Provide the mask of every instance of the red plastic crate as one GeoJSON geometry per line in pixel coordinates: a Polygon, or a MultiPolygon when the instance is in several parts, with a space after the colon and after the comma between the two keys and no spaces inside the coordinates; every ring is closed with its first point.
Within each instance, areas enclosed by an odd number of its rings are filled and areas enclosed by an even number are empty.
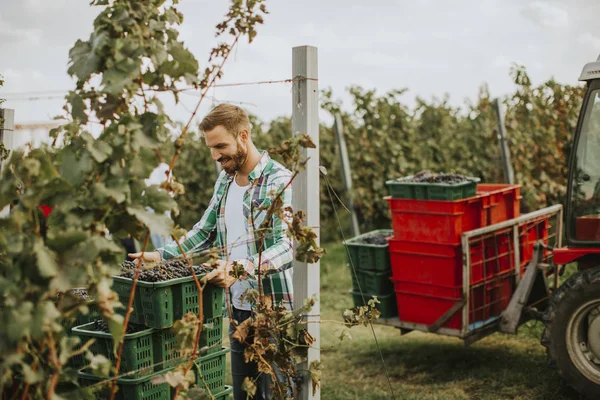
{"type": "Polygon", "coordinates": [[[470,304],[470,312],[471,318],[470,323],[486,320],[493,317],[498,317],[508,306],[513,293],[516,287],[514,278],[514,274],[511,272],[479,283],[471,288],[471,292],[472,300],[470,304]]]}
{"type": "Polygon", "coordinates": [[[487,219],[486,225],[490,225],[507,220],[516,218],[520,216],[520,201],[522,197],[520,195],[520,185],[508,184],[484,184],[477,185],[478,195],[483,195],[487,197],[486,203],[487,219]]]}
{"type": "Polygon", "coordinates": [[[440,243],[458,243],[463,232],[479,228],[519,216],[520,200],[520,186],[503,184],[481,184],[477,186],[477,196],[454,201],[439,201],[404,199],[385,197],[389,204],[391,212],[392,225],[396,239],[412,241],[420,241],[440,243]]]}
{"type": "Polygon", "coordinates": [[[476,282],[484,279],[488,279],[505,273],[515,269],[515,258],[513,237],[512,234],[500,234],[484,238],[482,242],[482,250],[485,254],[485,258],[478,266],[471,260],[472,268],[474,272],[481,271],[481,279],[473,279],[472,282],[476,282]]]}
{"type": "MultiPolygon", "coordinates": [[[[522,274],[528,263],[532,260],[534,251],[534,245],[538,240],[542,240],[546,244],[548,244],[549,234],[549,219],[542,219],[529,222],[519,227],[520,255],[521,265],[523,270],[522,274]]],[[[544,257],[550,253],[546,248],[543,253],[544,257]]]]}
{"type": "MultiPolygon", "coordinates": [[[[463,285],[463,265],[462,248],[460,244],[445,244],[414,242],[388,239],[393,279],[402,281],[451,287],[463,285]]],[[[471,252],[471,283],[476,283],[504,273],[514,268],[514,251],[507,237],[491,237],[480,243],[472,244],[470,248],[471,252]]]]}
{"type": "MultiPolygon", "coordinates": [[[[395,289],[399,320],[409,322],[427,325],[432,325],[462,298],[462,286],[448,287],[399,281],[395,280],[395,289]]],[[[513,292],[514,284],[513,274],[509,273],[480,283],[471,288],[471,300],[469,306],[469,324],[480,321],[485,321],[493,317],[497,317],[507,307],[513,292]]],[[[462,329],[462,310],[458,310],[442,327],[452,329],[462,329]]]]}
{"type": "Polygon", "coordinates": [[[385,197],[390,206],[392,223],[395,238],[400,240],[432,242],[437,243],[455,243],[460,242],[460,237],[463,232],[481,227],[485,225],[487,211],[484,202],[484,197],[477,196],[455,201],[438,201],[401,199],[385,197]]]}

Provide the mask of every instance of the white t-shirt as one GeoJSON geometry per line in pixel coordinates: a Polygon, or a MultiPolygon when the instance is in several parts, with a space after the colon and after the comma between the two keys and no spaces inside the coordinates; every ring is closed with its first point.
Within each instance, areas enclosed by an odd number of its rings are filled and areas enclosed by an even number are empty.
{"type": "MultiPolygon", "coordinates": [[[[232,262],[236,260],[248,258],[248,246],[247,242],[251,239],[248,235],[245,222],[245,218],[243,214],[243,197],[250,184],[243,186],[238,186],[235,177],[229,187],[226,199],[225,210],[225,220],[227,243],[228,260],[232,262]]],[[[251,305],[247,302],[241,302],[239,297],[249,288],[241,281],[237,280],[230,288],[230,293],[232,304],[235,308],[245,310],[251,310],[251,305]]]]}

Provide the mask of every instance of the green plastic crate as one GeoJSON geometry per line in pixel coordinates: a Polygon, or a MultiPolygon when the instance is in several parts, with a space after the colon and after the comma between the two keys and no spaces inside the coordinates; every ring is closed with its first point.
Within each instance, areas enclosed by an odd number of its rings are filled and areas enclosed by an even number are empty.
{"type": "Polygon", "coordinates": [[[361,243],[364,238],[382,233],[387,237],[393,237],[393,231],[388,229],[382,229],[369,232],[345,241],[345,245],[349,254],[349,261],[357,270],[384,272],[391,270],[389,253],[388,248],[388,244],[380,245],[361,243]]]}
{"type": "Polygon", "coordinates": [[[67,333],[70,333],[72,328],[78,325],[82,325],[102,318],[100,313],[95,302],[91,301],[87,303],[88,310],[87,314],[85,314],[78,312],[74,318],[63,319],[61,323],[67,333]]]}
{"type": "Polygon", "coordinates": [[[391,271],[381,272],[362,271],[358,271],[362,280],[363,284],[361,287],[363,292],[367,292],[371,294],[378,295],[388,295],[394,292],[394,284],[390,279],[391,275],[391,271]]]}
{"type": "MultiPolygon", "coordinates": [[[[464,182],[456,184],[432,183],[404,182],[396,180],[390,180],[386,182],[391,197],[395,198],[399,198],[423,200],[459,200],[465,198],[476,196],[477,184],[480,180],[479,178],[470,177],[471,181],[464,182]]],[[[409,179],[413,177],[410,176],[402,179],[409,179]]]]}
{"type": "MultiPolygon", "coordinates": [[[[196,376],[196,384],[205,389],[205,382],[215,399],[227,399],[232,391],[231,386],[225,386],[226,362],[226,355],[230,350],[227,348],[222,348],[217,352],[210,355],[205,355],[195,362],[196,366],[193,370],[196,376]],[[204,382],[198,373],[200,368],[204,382]]],[[[170,400],[175,390],[166,383],[154,384],[150,381],[156,376],[161,375],[174,369],[174,367],[170,367],[141,378],[133,379],[117,379],[119,389],[115,398],[119,400],[170,400]]],[[[80,371],[78,373],[78,379],[81,386],[88,386],[107,379],[94,376],[94,375],[80,371]]],[[[110,382],[96,394],[96,399],[108,399],[110,396],[110,382]]]]}
{"type": "Polygon", "coordinates": [[[77,314],[76,321],[77,325],[81,325],[95,321],[102,318],[101,314],[97,306],[94,302],[92,302],[87,304],[88,309],[88,313],[84,315],[85,314],[79,313],[77,314]]]}
{"type": "MultiPolygon", "coordinates": [[[[127,377],[130,379],[140,378],[153,373],[154,369],[153,365],[160,356],[154,354],[152,337],[155,329],[146,329],[142,331],[125,335],[120,368],[119,373],[123,374],[136,371],[127,377]]],[[[95,342],[91,345],[90,350],[93,354],[99,354],[103,355],[112,361],[114,366],[116,359],[113,352],[113,339],[110,333],[103,332],[95,330],[95,322],[86,324],[75,327],[72,330],[73,334],[79,336],[84,343],[91,338],[95,338],[95,342]]]]}
{"type": "MultiPolygon", "coordinates": [[[[178,350],[178,346],[175,334],[171,332],[171,328],[166,328],[161,330],[157,330],[153,336],[154,353],[162,355],[162,363],[156,363],[155,368],[156,371],[175,366],[181,362],[178,350]]],[[[220,316],[204,320],[206,321],[200,336],[199,348],[208,347],[207,355],[212,354],[221,350],[222,339],[223,335],[223,317],[220,316]],[[213,326],[208,328],[207,324],[211,324],[213,326]]]]}
{"type": "MultiPolygon", "coordinates": [[[[128,380],[126,379],[117,379],[118,390],[115,397],[116,400],[171,400],[171,388],[168,383],[164,383],[156,384],[152,383],[152,378],[165,373],[164,369],[163,371],[152,374],[142,378],[128,380]]],[[[78,374],[78,379],[81,386],[89,386],[100,382],[108,379],[106,378],[97,377],[91,374],[85,373],[80,371],[78,374]]],[[[110,380],[106,385],[102,385],[102,387],[94,396],[98,399],[110,399],[110,380]]]]}
{"type": "Polygon", "coordinates": [[[233,391],[233,387],[231,386],[225,386],[225,389],[219,393],[213,394],[213,396],[215,399],[216,400],[224,400],[229,399],[233,391]]]}
{"type": "Polygon", "coordinates": [[[364,303],[360,292],[352,290],[350,292],[353,298],[354,306],[361,306],[366,304],[373,296],[377,296],[377,300],[381,302],[375,306],[381,312],[380,318],[392,318],[398,315],[397,309],[397,305],[395,293],[384,295],[368,294],[364,291],[364,303]]]}
{"type": "Polygon", "coordinates": [[[200,387],[204,387],[208,386],[208,388],[213,394],[222,392],[225,387],[226,365],[226,354],[231,350],[228,348],[224,348],[213,354],[201,356],[200,360],[196,360],[196,366],[194,370],[196,377],[196,384],[200,387]],[[198,366],[200,366],[202,377],[199,375],[198,366]]]}
{"type": "Polygon", "coordinates": [[[363,283],[361,279],[361,274],[360,276],[358,268],[355,273],[352,269],[349,263],[348,262],[347,267],[351,276],[352,282],[352,290],[358,291],[363,285],[363,283]]]}
{"type": "Polygon", "coordinates": [[[355,274],[352,270],[349,264],[347,264],[352,280],[353,288],[354,291],[361,291],[379,295],[386,295],[394,292],[394,286],[392,281],[390,280],[391,274],[390,270],[382,272],[368,271],[357,269],[355,274]]]}
{"type": "MultiPolygon", "coordinates": [[[[192,276],[159,282],[148,282],[138,281],[130,319],[133,323],[143,324],[149,327],[159,329],[171,327],[173,323],[189,312],[198,314],[198,291],[192,276]]],[[[205,319],[212,318],[222,315],[222,308],[224,300],[224,289],[208,284],[203,291],[203,314],[205,319]]],[[[113,277],[113,288],[118,293],[121,303],[127,305],[129,301],[133,279],[118,277],[113,277]]]]}

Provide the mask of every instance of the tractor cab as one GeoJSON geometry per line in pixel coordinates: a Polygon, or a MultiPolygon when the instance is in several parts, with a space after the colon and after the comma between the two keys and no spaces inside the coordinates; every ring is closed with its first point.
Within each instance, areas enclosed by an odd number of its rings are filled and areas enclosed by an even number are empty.
{"type": "Polygon", "coordinates": [[[586,65],[580,79],[588,80],[588,86],[577,128],[574,144],[574,150],[570,159],[568,196],[566,233],[568,245],[579,247],[600,247],[600,57],[598,61],[586,65]]]}
{"type": "Polygon", "coordinates": [[[579,260],[581,267],[596,265],[600,259],[600,56],[597,61],[586,64],[580,76],[579,80],[587,82],[587,87],[578,122],[569,161],[569,169],[566,208],[566,248],[555,249],[555,264],[566,264],[573,261],[579,260]]]}
{"type": "Polygon", "coordinates": [[[550,365],[555,365],[560,375],[571,386],[587,398],[600,399],[600,57],[596,62],[589,63],[585,66],[579,79],[587,83],[585,95],[579,117],[569,161],[569,169],[565,219],[566,247],[553,249],[553,256],[555,265],[564,265],[575,260],[580,270],[553,291],[544,317],[545,329],[541,343],[546,347],[550,365]]]}

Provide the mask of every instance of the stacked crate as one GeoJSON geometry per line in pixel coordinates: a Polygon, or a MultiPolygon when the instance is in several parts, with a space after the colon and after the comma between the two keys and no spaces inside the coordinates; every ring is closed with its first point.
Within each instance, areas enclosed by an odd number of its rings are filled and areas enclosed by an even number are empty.
{"type": "MultiPolygon", "coordinates": [[[[130,323],[145,326],[143,330],[125,335],[119,373],[117,399],[130,400],[159,400],[172,398],[172,388],[165,382],[161,383],[153,378],[171,371],[179,364],[187,363],[187,359],[180,356],[175,336],[171,329],[174,323],[189,312],[198,314],[198,300],[199,294],[193,277],[183,277],[160,282],[150,282],[138,281],[130,317],[130,323]]],[[[226,358],[229,349],[222,347],[223,325],[222,307],[224,296],[224,289],[208,284],[203,291],[203,305],[204,325],[200,338],[199,349],[203,349],[203,355],[195,361],[196,384],[200,387],[207,387],[215,399],[228,399],[233,388],[225,386],[226,358]]],[[[95,340],[90,349],[94,354],[102,354],[115,363],[113,348],[114,344],[111,334],[97,329],[97,320],[73,328],[72,332],[84,341],[91,339],[95,340]]],[[[119,295],[120,302],[127,305],[129,301],[133,280],[121,277],[113,277],[114,283],[113,288],[119,295]]],[[[105,379],[94,376],[84,369],[79,372],[79,380],[82,385],[90,385],[105,379]]],[[[98,394],[98,398],[106,398],[109,389],[105,387],[98,394]]],[[[78,363],[85,366],[85,361],[81,358],[78,363]]]]}
{"type": "Polygon", "coordinates": [[[355,306],[365,305],[375,295],[380,302],[376,306],[381,313],[382,318],[394,318],[397,314],[393,283],[390,279],[391,275],[391,269],[388,248],[388,244],[376,244],[368,243],[370,238],[379,237],[385,240],[393,235],[392,230],[376,230],[365,234],[360,235],[345,242],[348,258],[348,266],[352,277],[353,287],[351,293],[355,306]]]}
{"type": "MultiPolygon", "coordinates": [[[[386,197],[390,207],[394,237],[389,239],[389,251],[399,319],[406,322],[428,325],[432,325],[463,298],[463,258],[461,242],[461,233],[519,217],[520,200],[519,185],[493,184],[478,184],[474,181],[455,185],[388,181],[391,196],[386,197]]],[[[472,292],[470,307],[469,322],[483,321],[496,316],[507,306],[514,287],[514,251],[505,237],[490,237],[480,243],[472,244],[470,252],[471,266],[469,288],[472,292]]],[[[453,329],[460,329],[462,325],[462,313],[457,313],[442,326],[453,329]]]]}

